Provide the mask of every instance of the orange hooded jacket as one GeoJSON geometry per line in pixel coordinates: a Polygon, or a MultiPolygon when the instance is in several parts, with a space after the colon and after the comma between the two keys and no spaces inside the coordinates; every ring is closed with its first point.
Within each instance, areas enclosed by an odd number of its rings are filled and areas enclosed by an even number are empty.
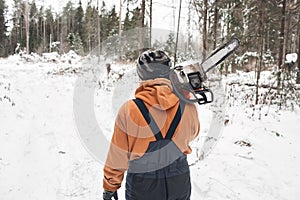
{"type": "MultiPolygon", "coordinates": [[[[125,172],[128,168],[128,164],[130,160],[141,158],[146,151],[150,142],[155,141],[156,139],[144,118],[134,102],[129,99],[120,109],[115,122],[114,130],[109,151],[107,157],[106,163],[104,167],[104,171],[103,188],[108,191],[115,191],[120,188],[125,172]]],[[[164,138],[174,117],[179,104],[179,98],[173,93],[171,84],[169,80],[161,78],[143,81],[136,91],[135,97],[143,100],[161,131],[164,138]]],[[[189,145],[189,142],[196,138],[199,132],[200,128],[197,111],[195,105],[191,104],[186,104],[185,109],[180,122],[172,139],[177,146],[183,153],[188,154],[192,151],[189,145]]]]}

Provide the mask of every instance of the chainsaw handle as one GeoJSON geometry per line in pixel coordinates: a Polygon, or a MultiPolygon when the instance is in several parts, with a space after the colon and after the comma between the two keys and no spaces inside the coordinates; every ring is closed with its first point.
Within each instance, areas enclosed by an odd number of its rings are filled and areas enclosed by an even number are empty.
{"type": "Polygon", "coordinates": [[[213,102],[214,98],[213,92],[209,89],[207,88],[202,89],[197,91],[195,91],[195,95],[196,94],[201,96],[201,98],[198,97],[197,99],[197,103],[200,105],[204,104],[211,103],[213,102]],[[211,98],[210,99],[209,101],[206,94],[209,93],[211,98]]]}

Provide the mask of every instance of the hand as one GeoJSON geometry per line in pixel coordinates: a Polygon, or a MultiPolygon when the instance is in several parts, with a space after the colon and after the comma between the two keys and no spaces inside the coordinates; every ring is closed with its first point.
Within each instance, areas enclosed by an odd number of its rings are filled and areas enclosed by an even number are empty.
{"type": "Polygon", "coordinates": [[[117,190],[116,192],[115,190],[114,192],[104,190],[103,195],[103,200],[112,200],[113,197],[115,199],[113,200],[118,200],[117,190]]]}

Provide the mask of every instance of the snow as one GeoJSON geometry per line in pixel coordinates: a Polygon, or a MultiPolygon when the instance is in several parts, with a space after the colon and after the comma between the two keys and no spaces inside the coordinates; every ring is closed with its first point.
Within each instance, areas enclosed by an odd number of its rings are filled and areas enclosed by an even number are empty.
{"type": "MultiPolygon", "coordinates": [[[[65,200],[101,199],[102,192],[103,162],[99,157],[106,155],[105,145],[111,136],[115,117],[119,107],[125,100],[133,97],[134,89],[139,83],[135,73],[134,64],[122,64],[112,63],[112,71],[107,76],[105,66],[95,64],[94,58],[84,58],[77,56],[74,51],[63,55],[49,54],[39,55],[16,55],[0,60],[0,196],[4,200],[17,199],[30,200],[34,199],[65,200]],[[100,141],[82,133],[80,125],[88,128],[94,125],[98,128],[90,133],[101,132],[106,137],[100,141]],[[85,103],[92,103],[91,107],[77,107],[85,103]],[[83,119],[83,124],[77,124],[83,119]],[[93,119],[97,124],[92,124],[93,119]]],[[[214,105],[197,106],[201,123],[201,131],[199,136],[191,145],[194,151],[190,156],[192,184],[192,199],[218,200],[229,199],[254,199],[295,200],[300,198],[300,149],[298,145],[300,141],[300,115],[299,98],[293,101],[289,99],[284,110],[275,105],[269,105],[270,100],[260,100],[260,104],[254,105],[254,87],[245,85],[255,83],[255,73],[238,72],[222,79],[221,85],[212,86],[218,98],[214,105]],[[205,148],[211,134],[212,122],[219,126],[210,150],[205,148]],[[221,117],[216,121],[216,117],[221,117]]],[[[262,73],[261,84],[269,85],[274,81],[272,74],[266,71],[262,73]]],[[[124,199],[124,183],[119,191],[119,199],[124,199]]],[[[266,89],[260,89],[261,96],[266,95],[266,89]]]]}
{"type": "Polygon", "coordinates": [[[297,53],[289,53],[291,54],[287,54],[286,57],[286,63],[295,63],[296,62],[298,57],[297,53]]]}

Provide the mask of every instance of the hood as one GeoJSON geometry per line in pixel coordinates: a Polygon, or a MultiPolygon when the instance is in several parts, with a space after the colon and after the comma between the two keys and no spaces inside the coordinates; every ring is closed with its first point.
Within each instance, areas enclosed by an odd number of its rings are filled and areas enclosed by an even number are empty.
{"type": "Polygon", "coordinates": [[[155,107],[159,109],[167,110],[177,105],[177,104],[179,100],[177,96],[173,93],[173,89],[172,88],[171,83],[168,79],[162,78],[156,78],[158,79],[154,79],[143,81],[142,81],[140,85],[137,89],[135,93],[135,97],[140,99],[144,101],[145,103],[155,107]]]}

